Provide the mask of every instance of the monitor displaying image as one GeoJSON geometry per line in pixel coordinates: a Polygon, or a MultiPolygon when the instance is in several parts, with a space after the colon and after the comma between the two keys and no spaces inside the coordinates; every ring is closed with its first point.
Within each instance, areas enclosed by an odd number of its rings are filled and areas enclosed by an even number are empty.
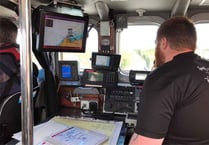
{"type": "Polygon", "coordinates": [[[70,65],[65,65],[61,66],[62,68],[61,67],[61,72],[62,78],[71,78],[72,76],[72,69],[70,65]]]}
{"type": "Polygon", "coordinates": [[[106,66],[106,67],[110,66],[110,56],[98,55],[96,57],[96,66],[106,66]]]}
{"type": "Polygon", "coordinates": [[[140,73],[136,73],[135,78],[135,80],[145,80],[147,76],[147,74],[140,73]]]}
{"type": "Polygon", "coordinates": [[[150,73],[150,71],[142,71],[134,70],[130,70],[129,75],[129,81],[131,85],[138,86],[136,85],[140,86],[144,86],[143,85],[147,77],[150,73]]]}
{"type": "Polygon", "coordinates": [[[113,71],[117,71],[119,67],[121,57],[122,56],[118,54],[102,53],[96,52],[92,52],[91,63],[93,69],[98,70],[104,70],[113,71]]]}
{"type": "Polygon", "coordinates": [[[58,64],[58,76],[60,81],[77,81],[79,80],[78,67],[78,62],[76,61],[59,61],[58,64]]]}
{"type": "Polygon", "coordinates": [[[88,72],[88,81],[93,82],[102,82],[103,80],[103,76],[104,78],[103,73],[95,72],[88,72]]]}
{"type": "Polygon", "coordinates": [[[81,17],[79,16],[75,16],[64,14],[52,12],[48,12],[44,11],[42,12],[41,13],[40,28],[39,45],[39,49],[42,51],[53,51],[74,52],[85,52],[85,48],[87,36],[88,20],[88,16],[81,17]]]}

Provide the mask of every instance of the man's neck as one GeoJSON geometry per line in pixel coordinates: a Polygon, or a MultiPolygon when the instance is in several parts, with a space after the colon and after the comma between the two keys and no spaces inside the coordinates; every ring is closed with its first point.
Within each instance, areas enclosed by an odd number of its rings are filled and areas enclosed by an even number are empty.
{"type": "Polygon", "coordinates": [[[166,58],[166,62],[168,62],[172,60],[173,60],[173,58],[177,55],[184,53],[191,52],[193,52],[193,50],[189,49],[185,49],[180,51],[173,50],[168,54],[166,58]]]}

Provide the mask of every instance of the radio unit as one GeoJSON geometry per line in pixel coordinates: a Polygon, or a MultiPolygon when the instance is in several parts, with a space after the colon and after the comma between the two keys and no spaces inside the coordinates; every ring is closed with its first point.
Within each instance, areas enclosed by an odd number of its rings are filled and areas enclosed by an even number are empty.
{"type": "Polygon", "coordinates": [[[118,74],[117,72],[107,71],[99,71],[91,69],[85,69],[83,73],[82,83],[80,83],[84,86],[99,87],[112,87],[117,85],[118,79],[118,74]]]}
{"type": "Polygon", "coordinates": [[[96,70],[102,70],[113,71],[117,71],[120,63],[121,55],[117,54],[100,53],[93,52],[92,55],[92,59],[91,57],[92,63],[92,68],[96,70]]]}
{"type": "Polygon", "coordinates": [[[143,86],[144,82],[146,78],[150,72],[151,71],[139,71],[131,70],[129,73],[129,81],[131,85],[136,86],[143,86]]]}

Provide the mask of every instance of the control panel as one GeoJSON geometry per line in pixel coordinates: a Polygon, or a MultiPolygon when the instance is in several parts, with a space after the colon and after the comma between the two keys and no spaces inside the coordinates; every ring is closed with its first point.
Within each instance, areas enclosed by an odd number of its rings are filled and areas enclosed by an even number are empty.
{"type": "Polygon", "coordinates": [[[111,112],[117,114],[133,113],[137,113],[137,108],[139,101],[141,89],[136,87],[129,87],[117,86],[119,87],[107,88],[106,89],[105,97],[104,99],[103,112],[111,112]]]}

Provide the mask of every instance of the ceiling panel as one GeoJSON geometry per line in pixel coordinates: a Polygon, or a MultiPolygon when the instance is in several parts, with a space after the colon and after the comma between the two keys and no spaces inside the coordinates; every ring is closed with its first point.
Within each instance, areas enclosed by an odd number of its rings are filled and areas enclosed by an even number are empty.
{"type": "MultiPolygon", "coordinates": [[[[108,5],[110,9],[114,9],[116,11],[134,12],[138,9],[144,9],[148,11],[164,11],[170,10],[173,6],[175,2],[175,0],[136,0],[120,1],[102,0],[103,1],[108,5]]],[[[96,14],[97,12],[94,3],[98,0],[88,0],[88,2],[87,4],[87,0],[77,0],[77,2],[81,4],[86,13],[92,14],[96,14]]]]}
{"type": "MultiPolygon", "coordinates": [[[[120,0],[76,0],[79,5],[81,5],[84,10],[84,12],[89,14],[90,15],[96,15],[98,14],[95,6],[95,2],[99,1],[103,1],[104,2],[108,5],[110,9],[112,9],[117,12],[136,12],[137,9],[143,9],[149,12],[150,11],[171,11],[174,5],[176,0],[126,0],[128,1],[120,0]]],[[[191,0],[190,6],[202,6],[209,5],[209,0],[191,0]]],[[[33,7],[36,7],[40,5],[48,5],[50,0],[31,0],[31,3],[33,7]]],[[[13,15],[15,14],[7,10],[4,10],[1,6],[0,16],[9,15],[13,15]]],[[[18,0],[9,0],[9,1],[14,3],[18,3],[18,0]]],[[[70,0],[58,0],[56,1],[70,2],[70,0]]],[[[51,0],[52,3],[53,0],[51,0]]]]}
{"type": "Polygon", "coordinates": [[[5,7],[0,5],[0,17],[7,17],[13,19],[17,19],[18,18],[17,14],[13,11],[7,8],[5,8],[5,7]]]}

